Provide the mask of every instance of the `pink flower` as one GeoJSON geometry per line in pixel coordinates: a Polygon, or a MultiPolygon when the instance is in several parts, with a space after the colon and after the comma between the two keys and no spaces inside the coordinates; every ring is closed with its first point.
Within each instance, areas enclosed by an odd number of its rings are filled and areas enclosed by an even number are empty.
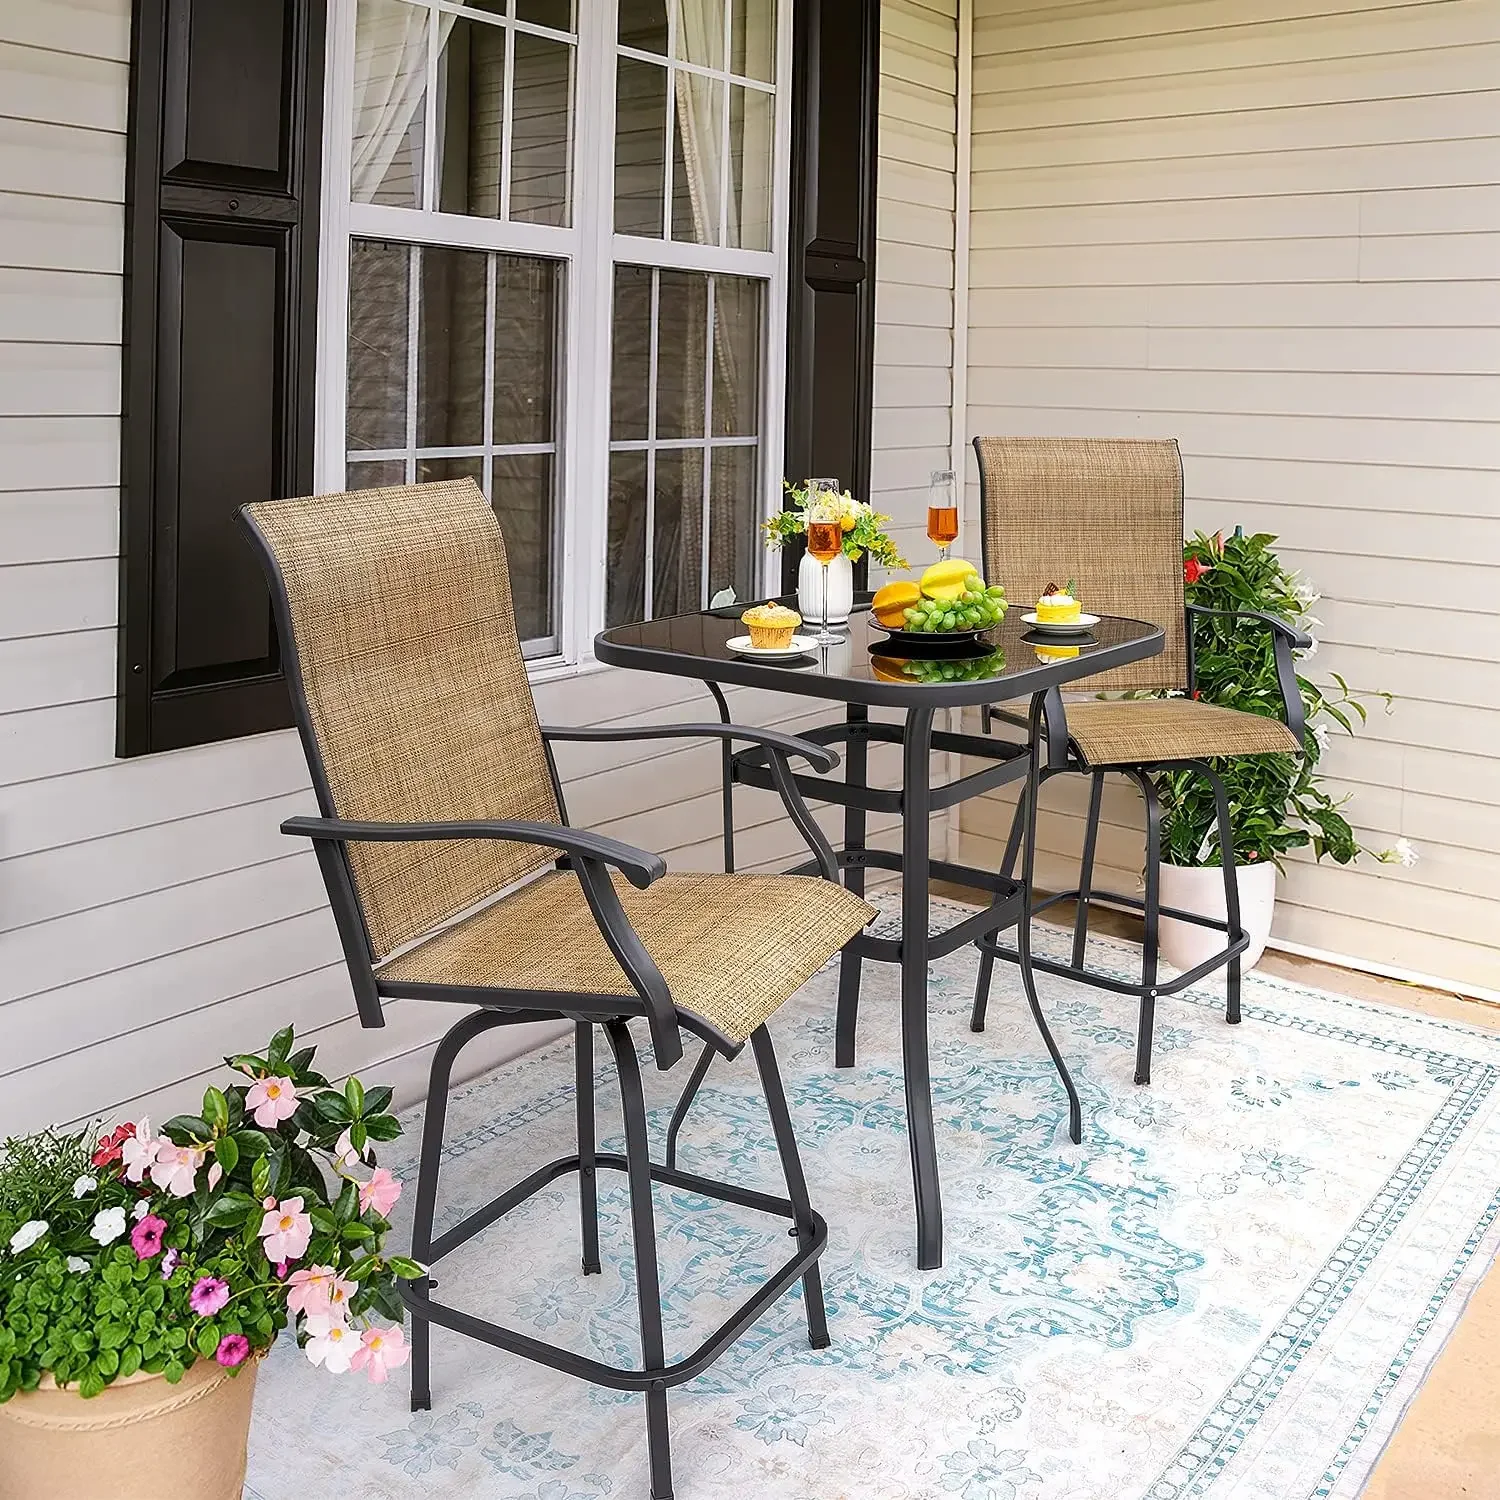
{"type": "Polygon", "coordinates": [[[369,1181],[360,1186],[359,1195],[361,1211],[365,1212],[372,1208],[382,1217],[387,1217],[401,1194],[402,1186],[385,1167],[376,1168],[369,1181]]]}
{"type": "Polygon", "coordinates": [[[341,1133],[334,1150],[334,1169],[343,1174],[353,1161],[369,1159],[371,1148],[368,1143],[363,1151],[356,1151],[352,1143],[351,1131],[347,1128],[341,1133]]]}
{"type": "Polygon", "coordinates": [[[230,1292],[227,1283],[221,1279],[213,1277],[204,1277],[196,1282],[189,1295],[189,1306],[194,1313],[201,1317],[211,1317],[218,1313],[229,1301],[230,1292]]]}
{"type": "Polygon", "coordinates": [[[165,1220],[157,1216],[148,1214],[137,1223],[131,1232],[131,1242],[139,1260],[149,1260],[162,1251],[163,1236],[168,1226],[165,1220]]]}
{"type": "Polygon", "coordinates": [[[311,1237],[313,1228],[310,1216],[303,1211],[303,1197],[285,1199],[266,1210],[259,1231],[266,1257],[274,1266],[277,1262],[298,1260],[305,1253],[311,1237]]]}
{"type": "Polygon", "coordinates": [[[180,1147],[167,1140],[162,1140],[158,1146],[155,1160],[150,1169],[151,1179],[157,1186],[175,1197],[189,1197],[194,1191],[196,1174],[205,1157],[205,1150],[189,1147],[180,1147]]]}
{"type": "Polygon", "coordinates": [[[274,1268],[274,1273],[279,1281],[287,1281],[290,1271],[290,1263],[286,1259],[275,1264],[274,1268]]]}
{"type": "Polygon", "coordinates": [[[223,1168],[217,1160],[209,1168],[207,1176],[207,1184],[210,1191],[216,1188],[223,1175],[223,1168]]]}
{"type": "Polygon", "coordinates": [[[249,1341],[244,1335],[232,1334],[224,1337],[221,1341],[215,1356],[217,1363],[226,1368],[234,1368],[244,1363],[250,1352],[249,1341]]]}
{"type": "Polygon", "coordinates": [[[161,1267],[161,1276],[163,1281],[168,1281],[175,1272],[180,1261],[180,1251],[173,1247],[167,1249],[162,1258],[161,1267]]]}
{"type": "Polygon", "coordinates": [[[366,1369],[371,1383],[385,1383],[391,1371],[406,1363],[410,1353],[401,1327],[394,1325],[387,1328],[369,1327],[363,1334],[360,1348],[352,1355],[351,1369],[366,1369]]]}
{"type": "Polygon", "coordinates": [[[341,1374],[349,1371],[353,1359],[361,1350],[358,1334],[341,1321],[322,1315],[309,1317],[306,1324],[309,1339],[303,1350],[312,1365],[326,1368],[331,1374],[341,1374]]]}
{"type": "Polygon", "coordinates": [[[329,1311],[329,1293],[332,1283],[337,1279],[334,1267],[315,1265],[294,1271],[290,1278],[287,1303],[290,1313],[311,1316],[327,1315],[329,1311]]]}
{"type": "Polygon", "coordinates": [[[134,1127],[134,1133],[120,1142],[120,1155],[126,1180],[132,1183],[140,1184],[155,1160],[161,1141],[152,1134],[149,1119],[143,1117],[134,1127]]]}
{"type": "Polygon", "coordinates": [[[256,1081],[247,1093],[246,1107],[253,1110],[256,1124],[264,1129],[273,1129],[295,1112],[298,1102],[296,1091],[291,1079],[283,1077],[272,1077],[256,1081]]]}

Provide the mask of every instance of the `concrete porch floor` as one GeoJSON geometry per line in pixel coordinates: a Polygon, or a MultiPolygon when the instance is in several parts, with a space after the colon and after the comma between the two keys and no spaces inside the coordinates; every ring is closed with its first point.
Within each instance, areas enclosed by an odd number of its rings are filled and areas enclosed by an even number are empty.
{"type": "MultiPolygon", "coordinates": [[[[1362,1500],[1500,1500],[1500,1265],[1497,1261],[1478,1288],[1428,1378],[1408,1410],[1363,1493],[1362,1500]]],[[[1257,968],[1309,986],[1500,1031],[1500,1007],[1291,955],[1268,951],[1257,968]]],[[[1139,919],[1112,912],[1097,912],[1093,930],[1138,942],[1141,936],[1139,919]]],[[[973,891],[935,883],[933,894],[972,903],[973,891]]],[[[1056,907],[1044,918],[1071,927],[1072,904],[1056,907]]]]}

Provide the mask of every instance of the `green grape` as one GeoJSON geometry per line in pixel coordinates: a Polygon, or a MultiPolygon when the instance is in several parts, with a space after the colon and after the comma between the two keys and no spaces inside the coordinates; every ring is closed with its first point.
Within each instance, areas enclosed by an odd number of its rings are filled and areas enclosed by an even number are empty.
{"type": "Polygon", "coordinates": [[[998,584],[990,586],[986,589],[987,594],[993,598],[1004,598],[1004,587],[998,584]]]}
{"type": "Polygon", "coordinates": [[[914,608],[908,608],[903,611],[903,617],[906,623],[910,624],[918,618],[918,611],[914,608]]]}

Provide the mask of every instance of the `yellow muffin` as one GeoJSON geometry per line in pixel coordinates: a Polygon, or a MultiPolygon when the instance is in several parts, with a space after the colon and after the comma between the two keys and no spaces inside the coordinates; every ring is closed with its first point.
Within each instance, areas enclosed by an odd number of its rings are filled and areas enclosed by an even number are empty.
{"type": "Polygon", "coordinates": [[[753,607],[742,614],[741,619],[748,629],[752,646],[759,649],[786,649],[790,644],[795,630],[803,621],[798,612],[774,602],[753,607]]]}
{"type": "Polygon", "coordinates": [[[1037,622],[1045,624],[1069,624],[1079,622],[1082,612],[1081,604],[1069,591],[1060,589],[1050,583],[1036,605],[1037,622]]]}

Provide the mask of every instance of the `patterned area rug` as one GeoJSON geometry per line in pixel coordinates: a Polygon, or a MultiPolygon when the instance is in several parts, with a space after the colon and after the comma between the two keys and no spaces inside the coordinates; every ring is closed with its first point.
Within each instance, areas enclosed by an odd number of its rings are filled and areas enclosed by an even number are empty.
{"type": "MultiPolygon", "coordinates": [[[[966,1029],[976,961],[969,949],[934,966],[929,991],[948,1259],[938,1272],[916,1271],[897,1037],[896,971],[868,964],[857,1068],[832,1069],[834,969],[816,975],[773,1026],[815,1200],[831,1226],[824,1270],[833,1347],[808,1348],[799,1293],[787,1295],[715,1368],[671,1397],[677,1494],[684,1500],[753,1496],[774,1500],[1278,1500],[1355,1496],[1500,1241],[1500,1037],[1256,975],[1246,979],[1243,1026],[1225,1026],[1220,987],[1211,982],[1160,1007],[1153,1086],[1132,1085],[1133,1002],[1044,978],[1043,998],[1084,1095],[1085,1144],[1067,1143],[1063,1094],[1030,1023],[1013,969],[1000,964],[985,1035],[966,1029]]],[[[646,1495],[643,1404],[434,1330],[433,1412],[409,1414],[404,1374],[386,1388],[324,1376],[284,1340],[261,1375],[247,1499],[480,1495],[501,1500],[599,1500],[646,1495]]],[[[564,1180],[442,1263],[440,1297],[620,1365],[639,1360],[623,1179],[600,1174],[605,1274],[580,1276],[575,1190],[564,1180]]],[[[543,1161],[572,1150],[571,1048],[562,1043],[514,1063],[454,1097],[445,1156],[440,1230],[543,1161]]],[[[669,1354],[680,1358],[787,1250],[784,1226],[686,1194],[657,1190],[669,1354]]],[[[774,1149],[749,1056],[715,1065],[681,1143],[683,1167],[781,1191],[774,1149]]],[[[687,1068],[648,1076],[658,1141],[687,1068]]],[[[601,1064],[601,1146],[617,1150],[617,1097],[601,1064]]],[[[1126,975],[1137,955],[1127,944],[1093,942],[1090,959],[1126,975]]],[[[413,1171],[418,1120],[387,1164],[413,1171]]]]}

